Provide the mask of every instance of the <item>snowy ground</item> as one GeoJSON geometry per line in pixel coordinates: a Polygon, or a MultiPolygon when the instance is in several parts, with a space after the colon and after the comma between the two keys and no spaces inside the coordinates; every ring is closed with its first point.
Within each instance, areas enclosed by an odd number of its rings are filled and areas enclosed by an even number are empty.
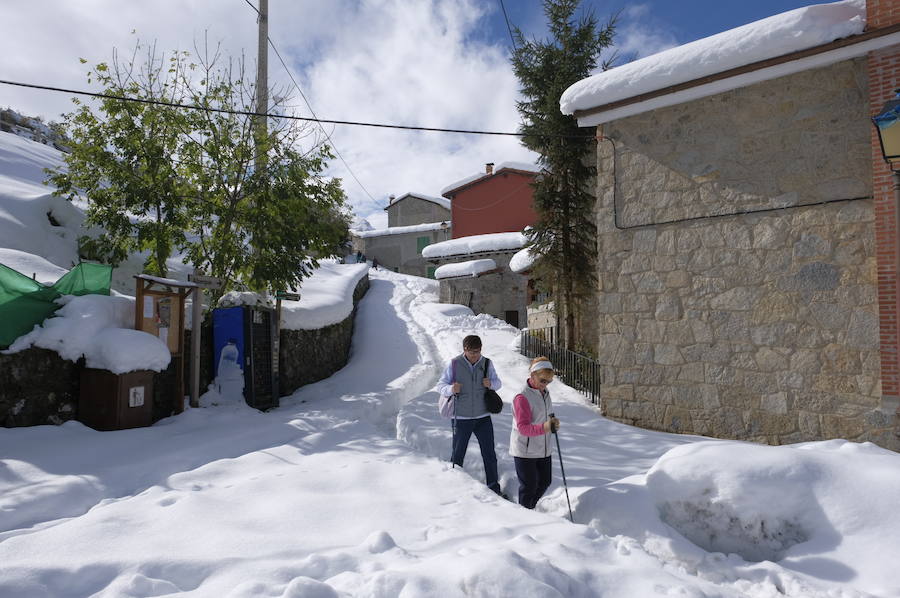
{"type": "MultiPolygon", "coordinates": [[[[436,304],[434,281],[378,271],[358,309],[350,363],[333,376],[284,398],[279,409],[263,414],[237,404],[193,409],[148,428],[100,433],[78,424],[0,430],[0,597],[162,596],[259,597],[582,596],[587,597],[700,596],[900,596],[900,582],[893,573],[900,530],[900,456],[871,445],[836,441],[776,448],[655,433],[608,422],[576,393],[558,381],[550,386],[562,425],[560,439],[576,524],[570,523],[556,458],[554,485],[534,513],[498,497],[484,487],[476,441],[472,442],[464,471],[448,466],[449,425],[438,417],[433,388],[445,360],[457,352],[464,334],[480,334],[505,386],[499,393],[509,403],[526,376],[527,360],[515,351],[515,330],[489,316],[474,316],[463,307],[436,304]]],[[[508,450],[509,405],[495,420],[502,485],[514,497],[517,483],[508,450]]]]}

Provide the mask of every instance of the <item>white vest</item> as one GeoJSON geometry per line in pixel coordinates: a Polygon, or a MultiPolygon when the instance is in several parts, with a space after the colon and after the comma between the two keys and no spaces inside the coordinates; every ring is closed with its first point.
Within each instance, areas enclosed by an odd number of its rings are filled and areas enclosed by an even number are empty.
{"type": "MultiPolygon", "coordinates": [[[[519,433],[517,427],[515,417],[515,409],[513,409],[513,420],[510,441],[510,455],[514,457],[531,458],[541,458],[550,456],[552,448],[550,434],[545,434],[537,436],[526,436],[519,433]]],[[[530,424],[542,424],[549,419],[549,414],[552,410],[552,402],[548,391],[542,394],[540,390],[531,387],[526,383],[525,388],[520,392],[527,400],[530,406],[532,415],[530,424]]]]}

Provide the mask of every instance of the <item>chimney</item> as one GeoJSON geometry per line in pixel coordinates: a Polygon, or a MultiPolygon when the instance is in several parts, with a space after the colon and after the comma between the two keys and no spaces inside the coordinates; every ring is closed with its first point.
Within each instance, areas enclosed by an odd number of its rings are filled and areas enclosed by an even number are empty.
{"type": "Polygon", "coordinates": [[[486,163],[485,168],[485,173],[490,176],[493,172],[494,163],[490,162],[492,163],[486,163]]]}

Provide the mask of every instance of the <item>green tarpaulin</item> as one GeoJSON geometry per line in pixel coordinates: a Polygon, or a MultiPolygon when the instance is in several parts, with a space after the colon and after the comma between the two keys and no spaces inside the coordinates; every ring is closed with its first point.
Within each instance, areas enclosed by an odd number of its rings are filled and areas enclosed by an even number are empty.
{"type": "Polygon", "coordinates": [[[60,307],[53,301],[62,295],[109,294],[112,270],[112,266],[90,263],[80,263],[52,285],[46,286],[0,263],[0,347],[8,347],[15,339],[32,330],[35,324],[40,324],[60,307]]]}

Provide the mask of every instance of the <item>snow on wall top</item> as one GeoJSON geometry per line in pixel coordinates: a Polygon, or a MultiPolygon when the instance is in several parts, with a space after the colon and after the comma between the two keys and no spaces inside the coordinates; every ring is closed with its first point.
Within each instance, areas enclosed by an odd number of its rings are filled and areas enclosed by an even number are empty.
{"type": "Polygon", "coordinates": [[[480,274],[493,270],[497,268],[495,261],[492,259],[479,259],[462,262],[446,264],[437,268],[434,273],[436,280],[461,277],[476,277],[480,274]]]}
{"type": "Polygon", "coordinates": [[[450,225],[446,220],[445,222],[429,223],[380,229],[375,229],[363,231],[359,230],[351,231],[351,234],[360,238],[364,238],[420,232],[426,232],[441,229],[444,224],[450,225]]]}
{"type": "Polygon", "coordinates": [[[464,237],[441,242],[429,245],[423,249],[422,256],[426,259],[495,251],[504,251],[522,248],[526,241],[525,236],[519,232],[509,232],[505,233],[494,233],[464,237]]]}
{"type": "Polygon", "coordinates": [[[434,203],[448,210],[451,210],[451,205],[450,200],[442,197],[436,197],[423,194],[410,192],[403,195],[392,200],[389,206],[397,203],[407,197],[415,198],[434,203]]]}
{"type": "Polygon", "coordinates": [[[84,356],[87,367],[108,370],[116,374],[140,370],[163,371],[170,363],[170,353],[165,343],[155,336],[142,331],[133,330],[135,298],[115,294],[110,296],[89,294],[82,296],[65,295],[55,301],[63,306],[52,316],[34,327],[32,331],[18,338],[4,353],[8,354],[17,353],[32,346],[53,350],[62,358],[74,362],[84,356]]]}
{"type": "Polygon", "coordinates": [[[586,78],[572,85],[561,96],[560,107],[563,114],[572,114],[576,111],[589,109],[763,60],[828,43],[837,39],[861,33],[866,25],[866,0],[844,0],[828,4],[808,6],[783,13],[655,54],[586,78]]]}
{"type": "Polygon", "coordinates": [[[532,253],[532,249],[530,246],[522,249],[515,254],[511,258],[509,266],[511,270],[516,273],[522,273],[531,269],[537,259],[536,255],[532,253]]]}
{"type": "Polygon", "coordinates": [[[516,170],[536,173],[540,173],[540,168],[533,164],[523,162],[509,161],[500,163],[494,170],[492,174],[481,172],[470,175],[451,184],[445,187],[441,191],[441,195],[446,195],[450,192],[483,178],[487,178],[498,174],[503,170],[516,170]]]}
{"type": "Polygon", "coordinates": [[[368,274],[369,269],[367,264],[339,264],[331,260],[323,260],[311,276],[303,281],[300,291],[301,297],[299,301],[282,300],[281,328],[291,330],[313,330],[339,323],[351,315],[353,308],[353,295],[359,281],[368,274]]]}

